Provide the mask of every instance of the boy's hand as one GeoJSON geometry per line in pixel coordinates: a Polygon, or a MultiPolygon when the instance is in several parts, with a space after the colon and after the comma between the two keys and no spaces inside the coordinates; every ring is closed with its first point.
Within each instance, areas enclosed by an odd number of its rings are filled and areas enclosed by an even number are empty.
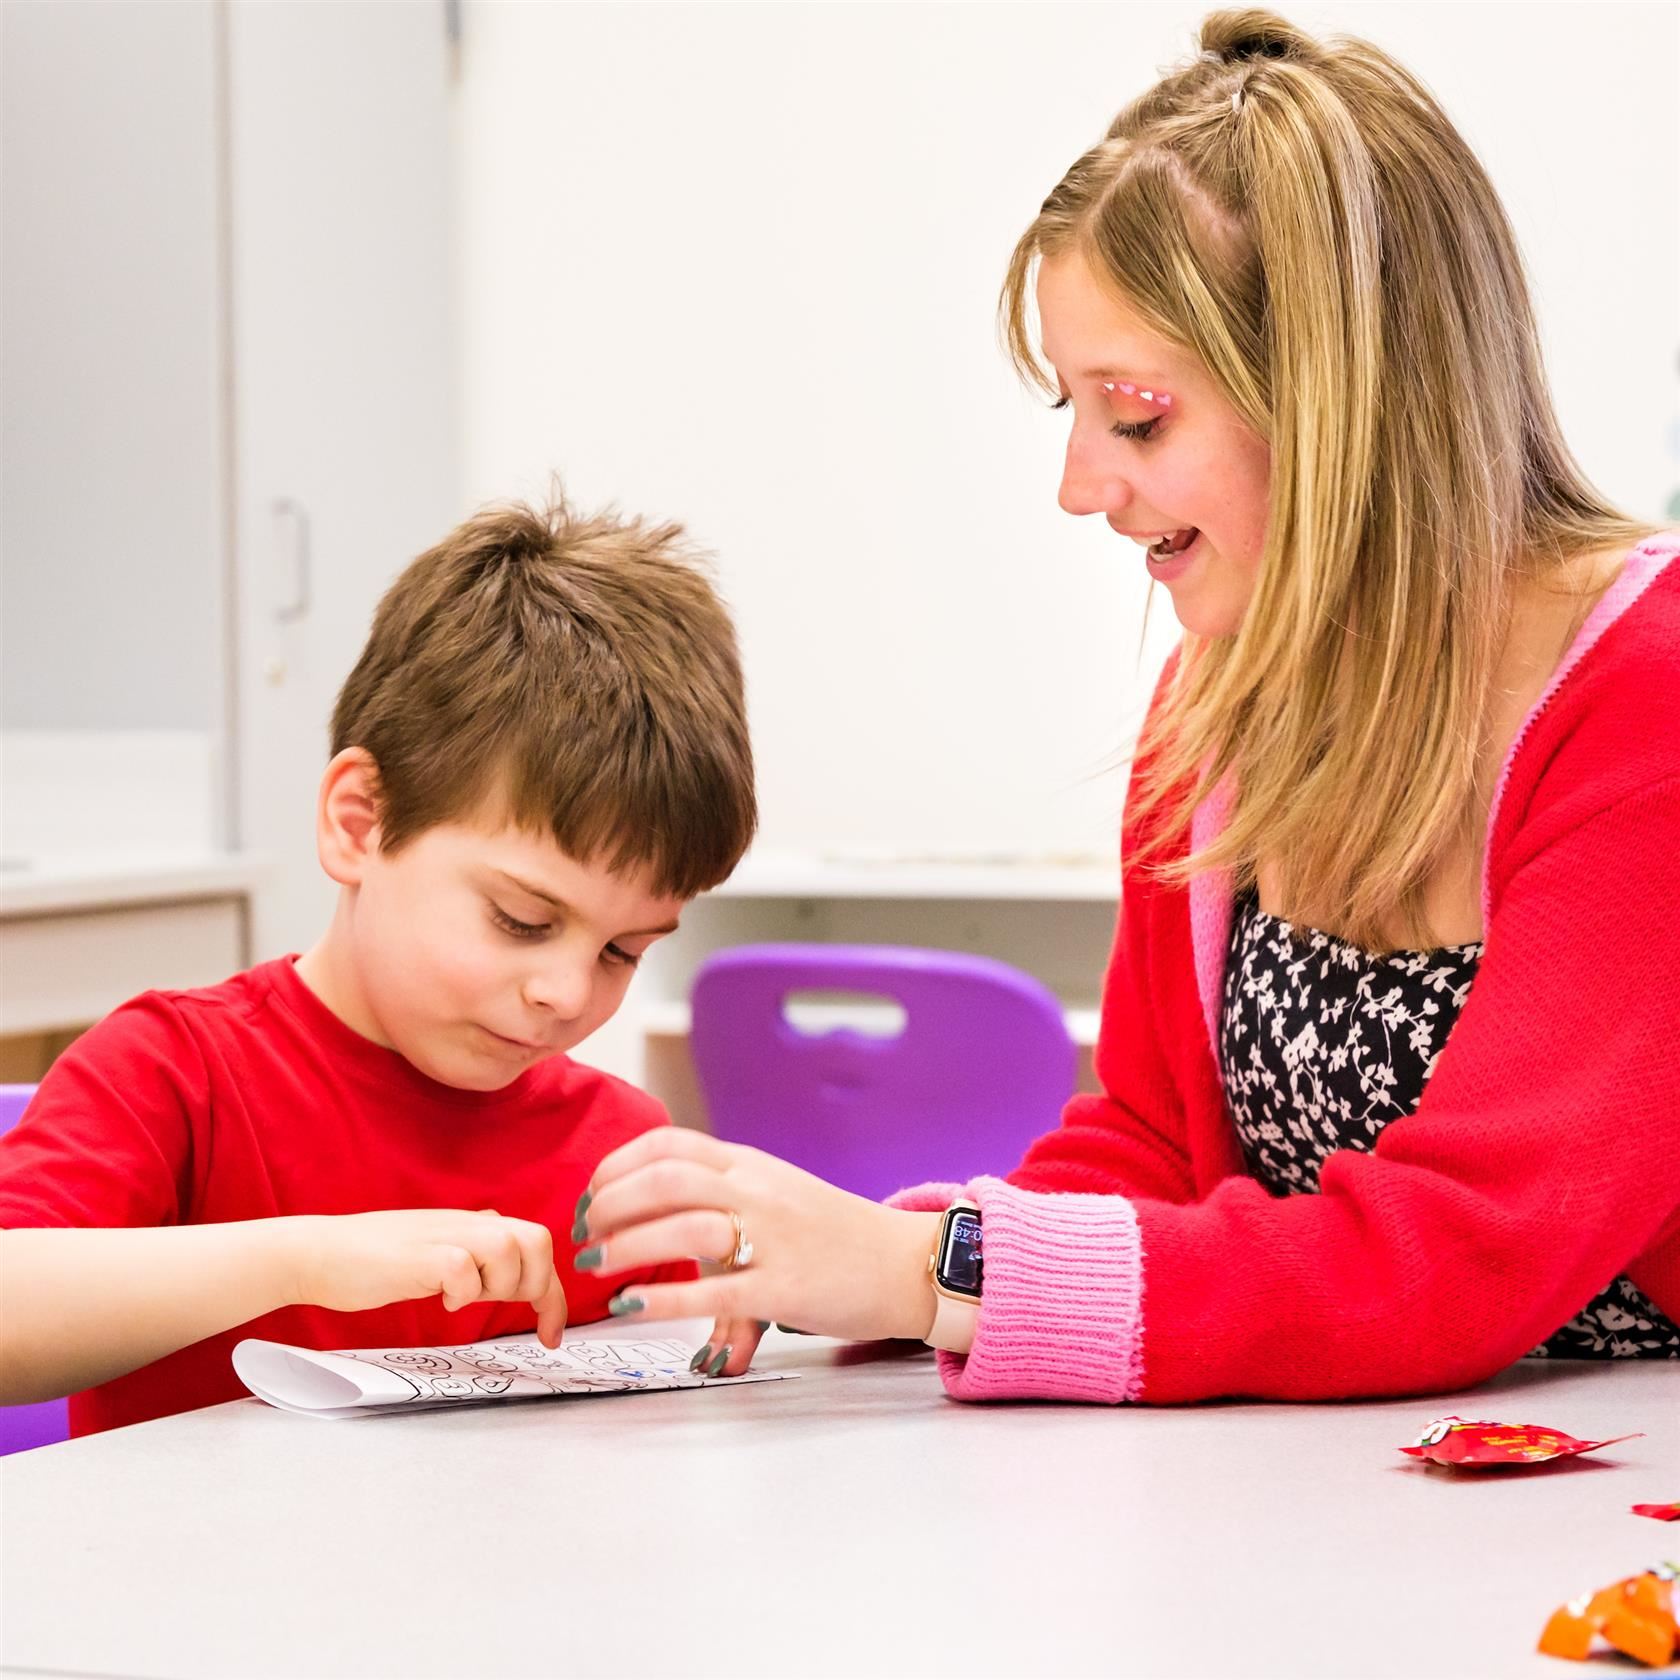
{"type": "Polygon", "coordinates": [[[401,1301],[440,1295],[450,1311],[486,1299],[531,1301],[537,1313],[537,1334],[546,1347],[557,1346],[566,1323],[566,1298],[553,1262],[551,1233],[541,1224],[502,1216],[494,1210],[420,1209],[298,1219],[295,1302],[351,1312],[401,1301]]]}

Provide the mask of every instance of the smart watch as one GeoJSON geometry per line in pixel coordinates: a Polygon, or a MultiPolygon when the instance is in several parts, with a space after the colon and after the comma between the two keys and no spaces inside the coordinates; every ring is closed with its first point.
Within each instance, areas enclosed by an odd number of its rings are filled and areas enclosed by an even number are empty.
{"type": "Polygon", "coordinates": [[[982,1295],[981,1213],[977,1204],[959,1199],[945,1211],[928,1264],[935,1300],[935,1317],[925,1342],[936,1349],[966,1353],[972,1344],[982,1295]]]}

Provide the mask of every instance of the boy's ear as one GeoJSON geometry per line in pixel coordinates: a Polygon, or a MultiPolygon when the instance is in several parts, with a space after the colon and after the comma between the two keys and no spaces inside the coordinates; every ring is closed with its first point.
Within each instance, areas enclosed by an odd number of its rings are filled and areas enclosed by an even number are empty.
{"type": "Polygon", "coordinates": [[[358,885],[370,858],[379,852],[378,768],[365,748],[349,747],[337,754],[328,765],[320,785],[317,816],[318,857],[326,873],[339,885],[358,885]]]}

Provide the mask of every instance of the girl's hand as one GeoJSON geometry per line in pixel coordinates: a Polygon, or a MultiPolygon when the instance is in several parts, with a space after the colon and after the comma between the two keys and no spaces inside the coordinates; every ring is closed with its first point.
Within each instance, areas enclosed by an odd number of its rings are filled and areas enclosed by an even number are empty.
{"type": "Polygon", "coordinates": [[[736,1248],[735,1213],[754,1252],[748,1265],[691,1282],[627,1286],[619,1298],[627,1312],[654,1319],[714,1315],[711,1374],[739,1374],[749,1362],[766,1321],[778,1320],[815,1333],[857,1339],[925,1337],[933,1322],[934,1300],[927,1267],[940,1215],[899,1211],[846,1192],[761,1151],[671,1125],[647,1132],[608,1156],[596,1170],[580,1207],[578,1228],[599,1252],[592,1268],[612,1273],[649,1268],[688,1257],[726,1261],[736,1248]],[[732,1350],[722,1367],[712,1368],[725,1345],[732,1350]]]}
{"type": "Polygon", "coordinates": [[[551,1233],[544,1225],[499,1215],[495,1210],[466,1211],[425,1209],[303,1218],[296,1222],[297,1250],[294,1301],[345,1311],[368,1309],[399,1301],[440,1295],[450,1311],[485,1300],[528,1300],[537,1312],[537,1334],[546,1347],[557,1346],[566,1322],[566,1298],[553,1262],[551,1233]]]}

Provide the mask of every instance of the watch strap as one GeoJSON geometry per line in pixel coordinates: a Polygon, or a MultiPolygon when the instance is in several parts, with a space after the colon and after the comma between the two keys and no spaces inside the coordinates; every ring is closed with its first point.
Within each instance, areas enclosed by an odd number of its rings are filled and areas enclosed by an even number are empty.
{"type": "Polygon", "coordinates": [[[936,1349],[965,1354],[972,1345],[979,1312],[979,1302],[966,1298],[952,1295],[934,1286],[935,1314],[932,1326],[925,1339],[927,1345],[936,1349]]]}

